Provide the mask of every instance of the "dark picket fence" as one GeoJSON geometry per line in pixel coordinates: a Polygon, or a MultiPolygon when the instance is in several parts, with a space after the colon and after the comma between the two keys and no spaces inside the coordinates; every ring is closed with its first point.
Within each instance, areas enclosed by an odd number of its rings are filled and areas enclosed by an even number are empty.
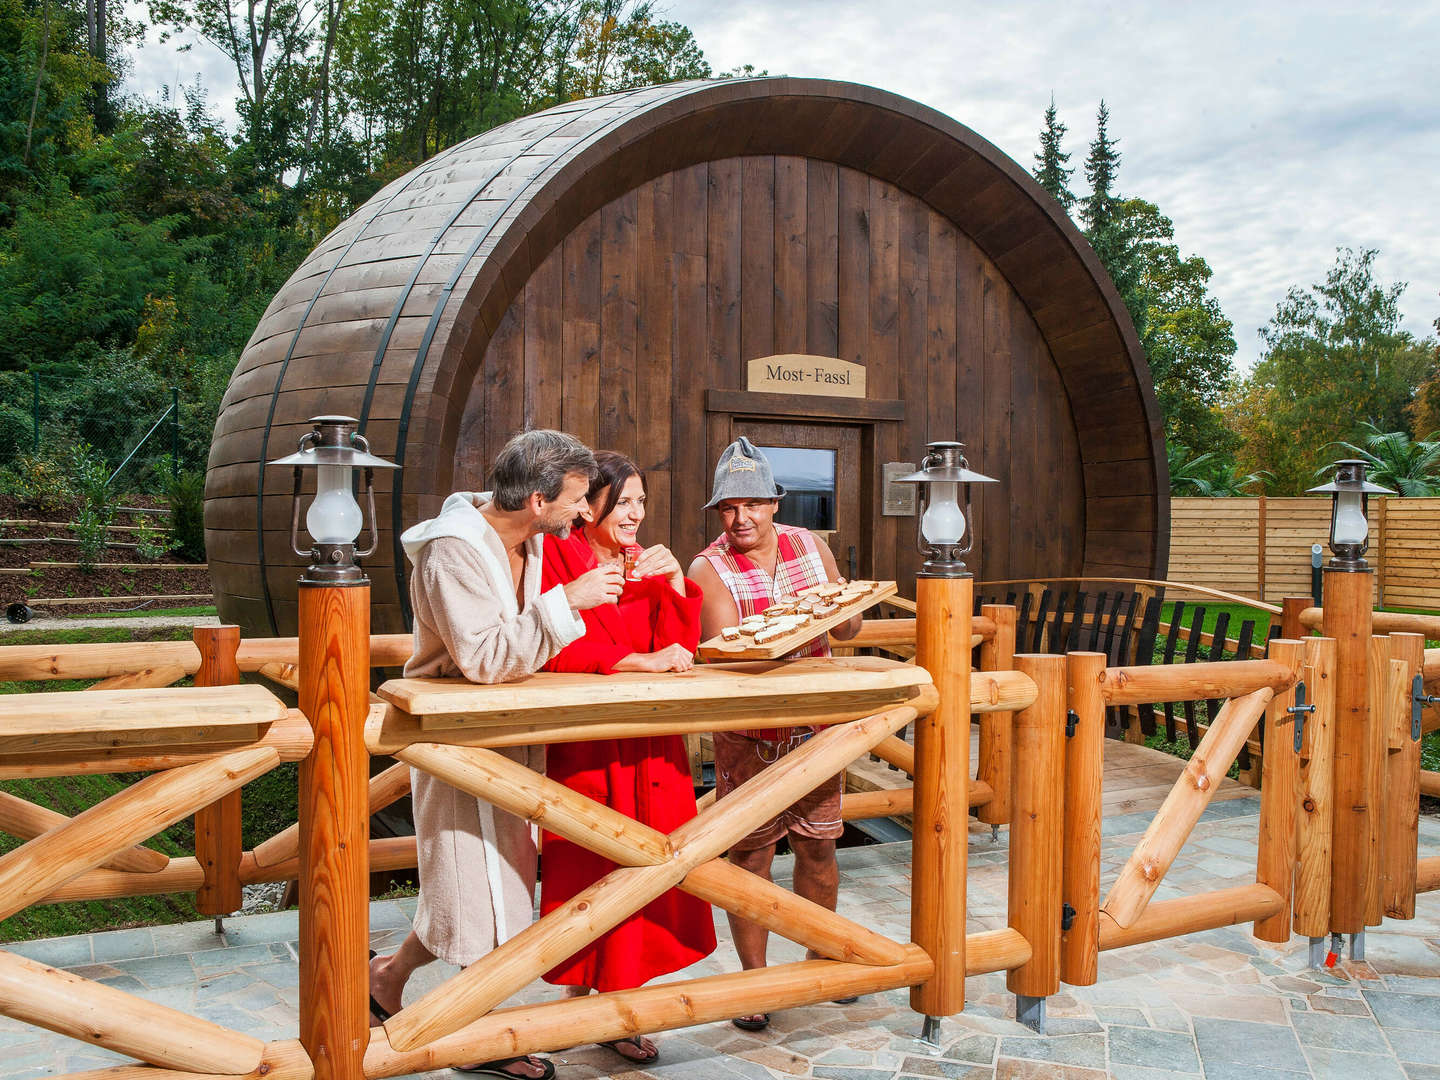
{"type": "MultiPolygon", "coordinates": [[[[1017,607],[1016,651],[1055,654],[1079,650],[1105,653],[1109,667],[1250,658],[1256,643],[1256,619],[1241,620],[1236,638],[1229,638],[1231,613],[1220,612],[1211,635],[1203,634],[1206,605],[1175,600],[1168,625],[1160,621],[1164,597],[1121,588],[1091,593],[1083,588],[1057,590],[1048,587],[1037,593],[1033,590],[976,595],[976,615],[984,604],[1007,604],[1017,607]]],[[[1176,742],[1182,718],[1186,737],[1192,747],[1200,741],[1199,723],[1212,723],[1224,703],[1218,700],[1179,703],[1162,704],[1165,738],[1176,742]]],[[[1107,718],[1110,735],[1118,738],[1136,722],[1144,736],[1152,736],[1159,730],[1155,705],[1141,705],[1134,709],[1110,707],[1107,718]]],[[[1242,748],[1238,762],[1242,770],[1250,769],[1250,752],[1242,748]]],[[[1269,638],[1279,635],[1278,619],[1271,624],[1269,638]]]]}

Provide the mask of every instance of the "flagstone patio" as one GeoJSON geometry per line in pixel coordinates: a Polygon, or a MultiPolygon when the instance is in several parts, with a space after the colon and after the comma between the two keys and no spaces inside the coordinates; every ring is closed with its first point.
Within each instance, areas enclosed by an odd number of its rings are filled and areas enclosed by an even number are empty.
{"type": "MultiPolygon", "coordinates": [[[[608,1049],[591,1046],[553,1055],[560,1080],[811,1077],[826,1080],[956,1077],[1153,1080],[1203,1076],[1211,1080],[1363,1077],[1367,1080],[1440,1078],[1440,895],[1422,895],[1414,922],[1391,921],[1367,934],[1365,963],[1342,962],[1334,971],[1310,970],[1303,938],[1279,948],[1254,941],[1244,926],[1105,953],[1097,986],[1067,989],[1049,1000],[1047,1032],[1041,1037],[1013,1021],[1014,1003],[1000,974],[969,979],[966,1013],[943,1021],[939,1048],[917,1041],[920,1025],[904,990],[871,996],[849,1007],[829,1004],[777,1013],[769,1031],[753,1035],[719,1023],[660,1034],[661,1061],[641,1071],[626,1066],[608,1049]]],[[[292,912],[227,919],[221,936],[207,923],[109,932],[16,945],[15,951],[270,1040],[297,1035],[297,916],[292,912]]],[[[1211,804],[1156,898],[1252,882],[1259,801],[1252,795],[1211,804]]],[[[887,844],[841,851],[841,911],[893,936],[906,938],[909,918],[909,844],[887,844]]],[[[0,1076],[20,1080],[119,1064],[124,1058],[0,1018],[0,1076]]],[[[1006,832],[993,841],[987,826],[971,827],[970,913],[972,931],[1004,925],[1006,832]]],[[[1104,870],[1113,877],[1150,819],[1150,813],[1121,814],[1105,819],[1104,870]]],[[[382,952],[396,945],[408,929],[413,899],[372,904],[372,942],[382,952]]],[[[684,976],[735,969],[723,915],[719,916],[720,949],[684,976]]],[[[1421,818],[1421,854],[1440,854],[1440,818],[1421,818]]],[[[438,964],[416,975],[412,995],[450,974],[438,964]]],[[[772,960],[799,959],[800,947],[775,940],[772,960]]],[[[533,1001],[552,995],[553,989],[536,983],[516,1000],[533,1001]]],[[[789,860],[777,860],[777,879],[788,885],[789,860]]]]}

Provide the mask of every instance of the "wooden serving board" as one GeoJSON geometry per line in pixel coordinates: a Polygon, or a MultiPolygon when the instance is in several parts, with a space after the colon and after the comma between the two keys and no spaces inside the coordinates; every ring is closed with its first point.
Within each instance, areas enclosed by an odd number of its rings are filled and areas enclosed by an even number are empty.
{"type": "Polygon", "coordinates": [[[837,612],[820,619],[815,619],[790,633],[758,645],[751,638],[743,637],[735,641],[726,641],[719,635],[700,643],[696,653],[701,659],[709,661],[762,660],[777,659],[828,633],[830,629],[897,593],[898,587],[896,581],[881,581],[876,588],[865,596],[842,606],[837,612]]]}

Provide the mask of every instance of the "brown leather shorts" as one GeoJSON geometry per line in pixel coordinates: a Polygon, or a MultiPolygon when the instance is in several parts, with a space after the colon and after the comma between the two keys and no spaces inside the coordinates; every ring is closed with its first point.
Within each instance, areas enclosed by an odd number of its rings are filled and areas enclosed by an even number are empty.
{"type": "MultiPolygon", "coordinates": [[[[733,850],[748,851],[773,845],[787,833],[818,839],[832,839],[840,837],[843,831],[841,812],[843,773],[837,773],[734,845],[733,850]]],[[[776,742],[756,739],[736,732],[717,732],[713,735],[716,775],[717,798],[722,798],[802,743],[811,733],[798,731],[776,742]]]]}

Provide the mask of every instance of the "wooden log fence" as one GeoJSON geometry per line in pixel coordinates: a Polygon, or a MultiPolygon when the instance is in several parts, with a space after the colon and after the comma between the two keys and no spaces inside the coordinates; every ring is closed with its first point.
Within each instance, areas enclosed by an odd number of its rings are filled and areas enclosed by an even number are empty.
{"type": "MultiPolygon", "coordinates": [[[[1223,620],[1206,636],[1199,605],[1177,609],[1160,641],[1159,596],[1126,589],[1020,590],[971,602],[968,585],[929,645],[917,631],[937,600],[933,596],[914,619],[869,620],[856,648],[919,652],[920,665],[864,658],[704,669],[683,684],[661,676],[543,677],[493,688],[434,680],[391,680],[367,706],[363,672],[404,662],[409,637],[370,637],[369,656],[340,680],[359,692],[329,737],[401,759],[328,809],[353,825],[407,793],[413,765],[605,856],[615,871],[391,1019],[356,1050],[357,1074],[372,1078],[724,1019],[743,1009],[774,1009],[906,986],[927,1016],[963,1009],[965,976],[1005,970],[1011,991],[1031,1000],[1100,978],[1099,955],[1108,949],[1250,921],[1262,941],[1321,936],[1351,922],[1414,917],[1417,896],[1440,889],[1440,857],[1418,858],[1417,800],[1429,785],[1409,723],[1412,679],[1440,681],[1440,619],[1289,605],[1281,614],[1300,627],[1344,628],[1352,643],[1346,670],[1333,636],[1269,640],[1266,658],[1220,660],[1259,648],[1253,626],[1232,641],[1223,620]],[[918,821],[963,820],[963,809],[935,811],[938,797],[1012,829],[1008,927],[965,934],[963,887],[948,882],[946,866],[963,874],[964,829],[934,833],[941,844],[917,873],[912,942],[896,941],[735,867],[721,857],[730,843],[847,762],[869,752],[924,781],[914,787],[848,796],[846,817],[914,812],[918,821]],[[824,729],[770,770],[666,836],[519,766],[495,748],[531,742],[751,727],[762,715],[768,724],[814,724],[824,729]],[[793,939],[820,960],[510,1009],[496,1007],[516,990],[672,886],[793,939]],[[1102,903],[1099,867],[1103,739],[1117,717],[1179,702],[1196,752],[1102,903]],[[1265,745],[1256,882],[1177,899],[1152,898],[1229,766],[1243,754],[1258,721],[1265,745]],[[1362,823],[1346,820],[1347,848],[1334,840],[1343,788],[1388,794],[1362,823]],[[945,739],[905,743],[895,734],[949,703],[961,706],[945,739]],[[964,746],[954,792],[923,778],[964,746]],[[1137,649],[1179,651],[1190,663],[1137,664],[1137,649]],[[965,767],[971,716],[981,726],[976,778],[965,767]],[[1313,712],[1294,711],[1301,683],[1313,712]],[[1339,722],[1340,705],[1367,720],[1339,722]]],[[[72,819],[11,796],[0,797],[0,826],[25,842],[0,859],[0,917],[32,904],[180,891],[212,892],[218,910],[243,882],[295,879],[315,838],[297,823],[249,851],[239,851],[225,798],[282,761],[309,760],[305,784],[323,786],[312,720],[239,676],[248,671],[283,686],[298,683],[299,644],[199,632],[192,643],[0,649],[0,679],[99,679],[82,710],[70,694],[20,695],[0,740],[0,778],[141,770],[151,775],[72,819]],[[193,812],[214,819],[197,833],[197,856],[169,858],[142,844],[163,826],[193,812]]],[[[364,923],[344,929],[309,926],[300,1040],[264,1042],[0,952],[0,1013],[76,1036],[148,1064],[106,1073],[113,1080],[174,1073],[308,1079],[331,1034],[354,1026],[345,1010],[362,1004],[364,923]],[[323,957],[341,953],[349,963],[342,973],[323,957]]],[[[364,838],[371,869],[414,866],[414,838],[364,838]]],[[[322,841],[310,864],[336,845],[322,841]]]]}

